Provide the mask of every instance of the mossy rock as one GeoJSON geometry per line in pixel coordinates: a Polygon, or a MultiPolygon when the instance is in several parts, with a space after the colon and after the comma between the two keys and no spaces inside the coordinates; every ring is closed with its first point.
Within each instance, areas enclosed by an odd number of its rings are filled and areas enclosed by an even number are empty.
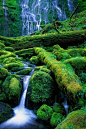
{"type": "Polygon", "coordinates": [[[63,119],[63,115],[59,113],[53,112],[52,116],[51,117],[50,122],[51,126],[55,126],[54,127],[58,125],[60,122],[61,124],[61,122],[63,119]]]}
{"type": "Polygon", "coordinates": [[[66,112],[64,106],[61,104],[56,104],[53,106],[53,110],[54,112],[62,114],[64,117],[66,114],[66,112]]]}
{"type": "Polygon", "coordinates": [[[45,66],[37,66],[36,68],[35,66],[35,71],[42,71],[48,73],[52,72],[45,66]]]}
{"type": "Polygon", "coordinates": [[[32,70],[31,68],[26,68],[28,69],[24,69],[16,72],[16,74],[21,75],[29,75],[32,70]]]}
{"type": "Polygon", "coordinates": [[[58,45],[54,45],[53,48],[54,46],[53,53],[55,56],[56,54],[57,60],[68,59],[72,57],[62,48],[58,45]]]}
{"type": "Polygon", "coordinates": [[[65,64],[70,63],[74,69],[79,69],[77,70],[84,69],[82,70],[86,69],[85,65],[86,67],[86,57],[74,57],[76,58],[71,58],[64,61],[64,63],[67,63],[65,64]]]}
{"type": "Polygon", "coordinates": [[[4,48],[6,46],[2,43],[0,43],[0,50],[4,48]]]}
{"type": "Polygon", "coordinates": [[[0,92],[0,102],[6,102],[6,95],[3,91],[1,94],[0,92]]]}
{"type": "Polygon", "coordinates": [[[14,106],[18,104],[19,102],[21,93],[22,87],[18,79],[12,76],[8,76],[5,80],[3,84],[2,85],[2,90],[6,95],[6,102],[10,103],[13,107],[14,106]]]}
{"type": "Polygon", "coordinates": [[[38,65],[39,63],[39,57],[37,56],[33,56],[30,58],[30,62],[33,64],[38,65]]]}
{"type": "Polygon", "coordinates": [[[16,59],[13,57],[7,57],[9,58],[5,58],[3,61],[3,64],[8,64],[14,62],[16,62],[16,59]]]}
{"type": "Polygon", "coordinates": [[[10,76],[10,74],[7,69],[3,68],[0,67],[0,80],[1,80],[5,79],[9,74],[10,76]]]}
{"type": "Polygon", "coordinates": [[[86,129],[86,111],[84,110],[77,110],[75,111],[74,111],[68,114],[68,116],[54,129],[62,129],[60,128],[65,129],[83,129],[81,128],[86,129]]]}
{"type": "Polygon", "coordinates": [[[14,52],[14,48],[12,47],[4,47],[4,50],[12,52],[14,52]]]}
{"type": "Polygon", "coordinates": [[[24,67],[23,63],[19,61],[16,63],[9,63],[4,65],[3,67],[9,70],[9,71],[13,71],[14,72],[18,71],[19,68],[24,67]]]}
{"type": "Polygon", "coordinates": [[[47,120],[49,120],[53,113],[53,112],[52,108],[45,104],[41,106],[37,111],[37,115],[38,119],[47,120]]]}
{"type": "Polygon", "coordinates": [[[13,111],[11,107],[9,107],[11,106],[5,103],[0,102],[0,123],[4,122],[5,121],[13,116],[13,111]]]}
{"type": "Polygon", "coordinates": [[[21,88],[22,88],[20,83],[19,80],[15,79],[17,78],[13,78],[10,80],[9,91],[9,95],[8,93],[10,103],[14,102],[14,104],[18,104],[20,99],[21,92],[21,88]]]}
{"type": "Polygon", "coordinates": [[[54,82],[52,78],[48,73],[41,71],[37,72],[34,72],[34,73],[31,78],[30,81],[30,85],[28,87],[28,91],[27,95],[28,93],[30,97],[33,102],[37,103],[38,102],[42,102],[43,103],[48,101],[51,102],[51,99],[50,99],[53,93],[54,82]]]}

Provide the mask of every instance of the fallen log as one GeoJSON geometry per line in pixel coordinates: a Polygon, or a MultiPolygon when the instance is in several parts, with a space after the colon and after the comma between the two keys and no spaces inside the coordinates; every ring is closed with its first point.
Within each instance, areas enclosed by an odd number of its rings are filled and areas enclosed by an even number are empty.
{"type": "Polygon", "coordinates": [[[70,31],[57,34],[59,33],[51,33],[38,35],[28,36],[23,36],[15,38],[11,37],[13,38],[9,38],[1,36],[0,35],[0,39],[2,42],[3,40],[6,46],[10,46],[14,48],[16,50],[24,49],[33,47],[42,46],[52,46],[56,44],[60,45],[61,47],[65,48],[69,46],[77,45],[79,43],[83,43],[84,41],[85,39],[86,41],[86,30],[82,30],[78,31],[70,31]]]}

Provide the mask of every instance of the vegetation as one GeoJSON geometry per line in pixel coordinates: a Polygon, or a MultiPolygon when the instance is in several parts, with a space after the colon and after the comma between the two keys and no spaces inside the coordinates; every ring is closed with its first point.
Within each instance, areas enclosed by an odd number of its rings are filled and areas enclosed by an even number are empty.
{"type": "MultiPolygon", "coordinates": [[[[4,9],[2,7],[2,0],[0,2],[0,36],[0,52],[0,123],[6,120],[12,116],[12,111],[11,107],[18,105],[22,91],[21,80],[24,75],[29,75],[32,69],[33,68],[24,68],[23,61],[27,61],[28,67],[33,67],[34,63],[36,66],[31,78],[30,77],[30,82],[28,86],[27,95],[28,101],[30,101],[30,107],[37,115],[38,119],[48,122],[53,128],[60,129],[79,129],[86,128],[86,9],[86,5],[85,7],[86,2],[83,0],[76,0],[78,1],[73,0],[75,7],[79,1],[79,7],[75,15],[71,19],[69,18],[64,21],[54,21],[58,19],[56,15],[56,11],[54,9],[54,16],[55,20],[52,20],[52,13],[50,9],[48,17],[51,23],[44,25],[43,20],[41,26],[42,29],[38,31],[33,35],[22,36],[18,37],[11,37],[13,36],[17,36],[21,35],[21,18],[19,17],[21,10],[18,0],[12,1],[14,0],[5,0],[9,23],[6,29],[7,30],[3,29],[5,25],[4,9]],[[67,116],[66,118],[66,113],[65,108],[63,103],[65,94],[66,95],[68,102],[69,107],[67,116]],[[77,13],[77,12],[84,10],[83,12],[77,13]],[[3,37],[5,36],[12,36],[10,37],[3,37]]],[[[59,0],[58,4],[62,10],[64,5],[65,11],[68,17],[70,16],[72,12],[68,10],[67,0],[64,0],[64,2],[62,5],[62,0],[59,0]]],[[[31,6],[33,1],[30,1],[29,6],[31,6]]]]}

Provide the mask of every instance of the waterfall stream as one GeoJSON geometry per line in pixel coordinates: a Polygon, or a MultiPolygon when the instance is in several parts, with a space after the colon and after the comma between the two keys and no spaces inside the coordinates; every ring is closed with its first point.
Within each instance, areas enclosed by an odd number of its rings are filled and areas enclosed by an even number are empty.
{"type": "MultiPolygon", "coordinates": [[[[33,112],[33,111],[26,108],[25,107],[25,102],[27,90],[29,83],[29,81],[34,71],[34,66],[30,74],[31,75],[25,76],[23,78],[23,91],[20,101],[19,105],[13,108],[14,114],[14,116],[1,124],[0,127],[0,129],[46,129],[43,124],[42,126],[41,124],[36,122],[37,117],[33,112]]],[[[24,66],[27,68],[28,67],[27,63],[25,64],[24,62],[24,66]]]]}
{"type": "Polygon", "coordinates": [[[49,0],[51,1],[47,0],[31,0],[33,1],[27,0],[19,0],[22,11],[21,13],[22,23],[22,35],[25,35],[30,34],[36,31],[41,29],[40,26],[41,22],[43,22],[45,24],[53,21],[54,17],[57,17],[58,20],[64,20],[66,19],[66,15],[65,13],[58,5],[59,0],[51,0],[53,1],[49,0]]]}
{"type": "Polygon", "coordinates": [[[73,0],[68,0],[68,7],[71,13],[72,12],[73,12],[75,7],[74,6],[73,0]]]}
{"type": "Polygon", "coordinates": [[[6,5],[5,0],[3,0],[3,6],[5,19],[4,22],[4,34],[5,36],[9,35],[9,32],[8,29],[9,31],[8,20],[7,8],[6,5]]]}

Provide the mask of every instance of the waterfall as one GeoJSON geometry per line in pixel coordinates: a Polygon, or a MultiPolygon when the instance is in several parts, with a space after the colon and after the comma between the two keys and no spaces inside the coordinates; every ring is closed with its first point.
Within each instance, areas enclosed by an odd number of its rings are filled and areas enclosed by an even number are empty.
{"type": "MultiPolygon", "coordinates": [[[[0,125],[0,129],[5,129],[3,128],[8,129],[17,129],[15,128],[19,129],[17,128],[21,129],[23,125],[24,126],[26,126],[22,128],[25,129],[29,129],[29,127],[27,128],[28,123],[30,127],[31,124],[36,124],[35,121],[35,119],[37,119],[36,115],[30,110],[29,111],[26,107],[25,109],[25,102],[27,90],[29,83],[29,81],[33,72],[34,72],[34,67],[30,75],[26,76],[23,77],[23,91],[20,101],[19,105],[13,108],[14,114],[14,116],[5,122],[0,125]]],[[[26,66],[27,66],[27,64],[23,64],[26,66]]]]}
{"type": "Polygon", "coordinates": [[[72,12],[73,12],[75,7],[74,6],[73,0],[68,0],[68,7],[71,13],[72,12]]]}
{"type": "Polygon", "coordinates": [[[58,0],[30,0],[32,1],[28,0],[20,0],[19,3],[20,1],[20,5],[22,10],[21,14],[22,22],[22,35],[27,35],[32,33],[36,31],[41,29],[40,26],[41,23],[43,22],[45,24],[53,21],[54,17],[57,17],[58,20],[65,20],[66,18],[66,16],[65,11],[64,11],[60,8],[58,2],[60,1],[58,0]]]}
{"type": "Polygon", "coordinates": [[[66,116],[68,114],[68,110],[69,106],[68,107],[66,95],[64,95],[64,102],[62,103],[65,109],[66,113],[66,116]]]}
{"type": "Polygon", "coordinates": [[[8,27],[8,20],[7,9],[6,5],[5,0],[3,0],[3,6],[5,18],[4,23],[4,35],[7,36],[9,34],[8,29],[9,25],[8,27]]]}

